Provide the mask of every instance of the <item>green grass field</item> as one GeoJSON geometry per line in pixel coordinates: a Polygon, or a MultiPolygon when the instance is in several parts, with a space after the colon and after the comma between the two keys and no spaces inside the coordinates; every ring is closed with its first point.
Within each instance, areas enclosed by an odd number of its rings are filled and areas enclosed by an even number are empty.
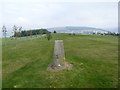
{"type": "Polygon", "coordinates": [[[2,79],[3,83],[2,87],[5,88],[115,88],[117,87],[118,79],[118,38],[117,36],[113,36],[81,35],[78,34],[74,36],[71,36],[67,34],[52,34],[52,40],[48,41],[47,40],[45,36],[44,37],[32,40],[21,41],[17,40],[11,40],[7,37],[7,45],[2,44],[2,72],[3,74],[2,79]],[[52,63],[53,52],[54,48],[54,40],[62,40],[64,41],[64,45],[66,61],[73,64],[73,68],[70,72],[66,70],[53,72],[54,71],[47,71],[47,68],[50,63],[52,63]]]}
{"type": "Polygon", "coordinates": [[[2,87],[2,39],[0,37],[0,90],[2,87]]]}

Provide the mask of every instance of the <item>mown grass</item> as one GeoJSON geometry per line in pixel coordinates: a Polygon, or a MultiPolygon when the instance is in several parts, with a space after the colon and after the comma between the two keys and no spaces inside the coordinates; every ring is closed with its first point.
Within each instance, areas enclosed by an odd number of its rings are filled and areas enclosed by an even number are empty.
{"type": "Polygon", "coordinates": [[[7,42],[7,45],[3,45],[2,49],[3,49],[2,55],[3,59],[3,72],[2,70],[3,76],[3,88],[115,88],[117,87],[118,79],[118,49],[118,37],[114,36],[107,36],[87,35],[80,35],[78,34],[74,36],[71,36],[67,34],[52,34],[52,39],[51,41],[47,41],[46,37],[42,37],[42,39],[38,38],[39,39],[28,40],[24,41],[14,40],[7,42]],[[53,52],[54,46],[54,40],[63,40],[64,42],[64,47],[65,51],[66,61],[72,63],[74,68],[70,71],[65,70],[56,72],[47,71],[47,68],[50,63],[52,63],[53,52]]]}
{"type": "Polygon", "coordinates": [[[2,39],[0,37],[0,90],[2,87],[2,39]]]}

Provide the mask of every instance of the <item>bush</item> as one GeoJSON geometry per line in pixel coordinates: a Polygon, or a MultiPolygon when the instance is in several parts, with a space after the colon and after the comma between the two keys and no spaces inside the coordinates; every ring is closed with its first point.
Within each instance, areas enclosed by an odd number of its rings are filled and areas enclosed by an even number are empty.
{"type": "Polygon", "coordinates": [[[57,33],[55,30],[53,33],[57,33]]]}
{"type": "Polygon", "coordinates": [[[47,32],[47,36],[48,42],[52,37],[50,31],[48,34],[47,32]]]}
{"type": "Polygon", "coordinates": [[[75,33],[72,34],[75,36],[75,33]]]}

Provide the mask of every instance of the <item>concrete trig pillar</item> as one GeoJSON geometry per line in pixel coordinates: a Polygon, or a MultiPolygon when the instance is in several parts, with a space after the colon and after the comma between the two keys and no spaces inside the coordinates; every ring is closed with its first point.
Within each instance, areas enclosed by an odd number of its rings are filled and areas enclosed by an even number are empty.
{"type": "Polygon", "coordinates": [[[54,49],[54,51],[53,55],[54,53],[53,58],[53,63],[48,66],[47,70],[57,70],[57,71],[65,69],[67,70],[71,70],[72,68],[72,64],[69,63],[65,61],[65,56],[64,49],[63,40],[55,40],[54,49]]]}
{"type": "Polygon", "coordinates": [[[54,49],[53,61],[53,65],[56,66],[64,66],[65,65],[64,60],[65,62],[65,58],[64,49],[63,40],[55,40],[54,49]]]}

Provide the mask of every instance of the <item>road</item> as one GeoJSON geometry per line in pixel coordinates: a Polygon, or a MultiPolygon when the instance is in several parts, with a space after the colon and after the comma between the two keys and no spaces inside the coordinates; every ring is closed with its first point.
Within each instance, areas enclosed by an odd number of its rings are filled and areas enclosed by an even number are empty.
{"type": "Polygon", "coordinates": [[[19,41],[28,40],[39,38],[47,35],[45,34],[40,36],[29,38],[23,39],[19,39],[21,40],[19,41]]]}

